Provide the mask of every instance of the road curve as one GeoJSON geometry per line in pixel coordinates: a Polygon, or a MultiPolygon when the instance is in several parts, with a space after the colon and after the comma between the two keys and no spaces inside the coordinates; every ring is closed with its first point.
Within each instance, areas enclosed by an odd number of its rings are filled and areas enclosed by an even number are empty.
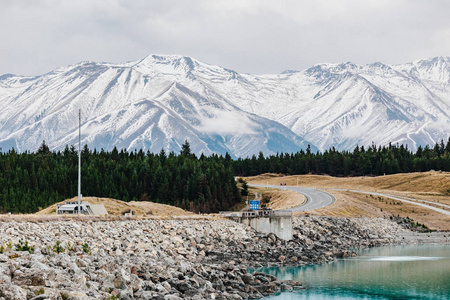
{"type": "MultiPolygon", "coordinates": [[[[302,188],[290,186],[284,186],[283,189],[288,190],[294,191],[301,194],[305,196],[306,200],[302,205],[294,207],[289,209],[280,210],[278,211],[296,212],[300,212],[305,211],[312,210],[328,206],[332,204],[336,201],[336,198],[330,194],[313,188],[302,188]]],[[[265,185],[249,184],[249,185],[261,187],[268,187],[273,188],[280,189],[280,186],[272,185],[265,185]]]]}

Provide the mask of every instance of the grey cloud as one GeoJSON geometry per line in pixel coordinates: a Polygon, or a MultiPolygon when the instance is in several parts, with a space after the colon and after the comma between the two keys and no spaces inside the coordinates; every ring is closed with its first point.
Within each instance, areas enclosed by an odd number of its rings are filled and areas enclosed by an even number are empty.
{"type": "Polygon", "coordinates": [[[0,74],[9,73],[28,75],[42,74],[58,67],[86,60],[121,62],[139,59],[149,54],[181,54],[191,56],[208,63],[215,64],[247,73],[277,73],[287,69],[303,69],[317,63],[351,61],[362,64],[377,61],[388,63],[400,63],[438,55],[450,55],[450,19],[448,15],[450,5],[449,1],[388,1],[384,0],[362,1],[353,0],[341,1],[297,1],[231,0],[205,1],[89,0],[39,0],[29,1],[18,0],[14,1],[0,1],[0,74]]]}

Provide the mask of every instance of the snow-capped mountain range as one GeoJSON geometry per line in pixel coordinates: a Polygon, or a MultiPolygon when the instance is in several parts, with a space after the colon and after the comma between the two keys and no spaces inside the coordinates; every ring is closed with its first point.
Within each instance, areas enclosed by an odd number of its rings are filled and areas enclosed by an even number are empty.
{"type": "Polygon", "coordinates": [[[252,155],[261,151],[265,154],[280,152],[296,152],[310,144],[313,151],[334,148],[351,150],[357,145],[397,143],[406,144],[412,149],[450,137],[450,57],[440,57],[399,65],[386,65],[381,63],[359,66],[351,63],[335,64],[320,64],[303,71],[290,71],[272,75],[256,75],[242,74],[218,66],[206,64],[189,57],[170,55],[151,55],[141,60],[120,64],[85,62],[57,69],[47,74],[34,77],[17,76],[8,74],[0,76],[0,147],[4,151],[13,147],[19,151],[35,151],[44,140],[53,149],[61,149],[68,145],[76,145],[78,137],[78,109],[82,110],[82,144],[87,143],[90,148],[111,148],[141,149],[159,152],[163,147],[167,151],[179,151],[181,144],[188,139],[194,152],[207,154],[228,152],[235,157],[252,155]]]}

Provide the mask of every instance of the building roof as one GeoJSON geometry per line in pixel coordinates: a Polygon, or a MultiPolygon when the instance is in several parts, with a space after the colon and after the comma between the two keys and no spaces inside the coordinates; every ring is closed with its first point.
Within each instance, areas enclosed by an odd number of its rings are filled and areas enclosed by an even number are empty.
{"type": "MultiPolygon", "coordinates": [[[[65,204],[60,206],[59,205],[58,210],[74,210],[79,206],[76,204],[65,204]]],[[[85,205],[81,204],[83,205],[80,205],[82,209],[86,209],[85,205]]]]}

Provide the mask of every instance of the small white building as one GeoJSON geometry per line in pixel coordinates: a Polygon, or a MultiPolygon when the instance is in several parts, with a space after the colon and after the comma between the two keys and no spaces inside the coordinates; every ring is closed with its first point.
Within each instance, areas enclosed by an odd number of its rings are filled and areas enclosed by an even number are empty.
{"type": "MultiPolygon", "coordinates": [[[[95,205],[88,202],[82,201],[80,205],[80,214],[91,215],[108,215],[108,213],[104,205],[100,204],[95,205]]],[[[78,211],[78,202],[76,201],[67,201],[62,205],[57,205],[57,209],[56,212],[58,215],[65,214],[79,214],[78,211]]]]}

